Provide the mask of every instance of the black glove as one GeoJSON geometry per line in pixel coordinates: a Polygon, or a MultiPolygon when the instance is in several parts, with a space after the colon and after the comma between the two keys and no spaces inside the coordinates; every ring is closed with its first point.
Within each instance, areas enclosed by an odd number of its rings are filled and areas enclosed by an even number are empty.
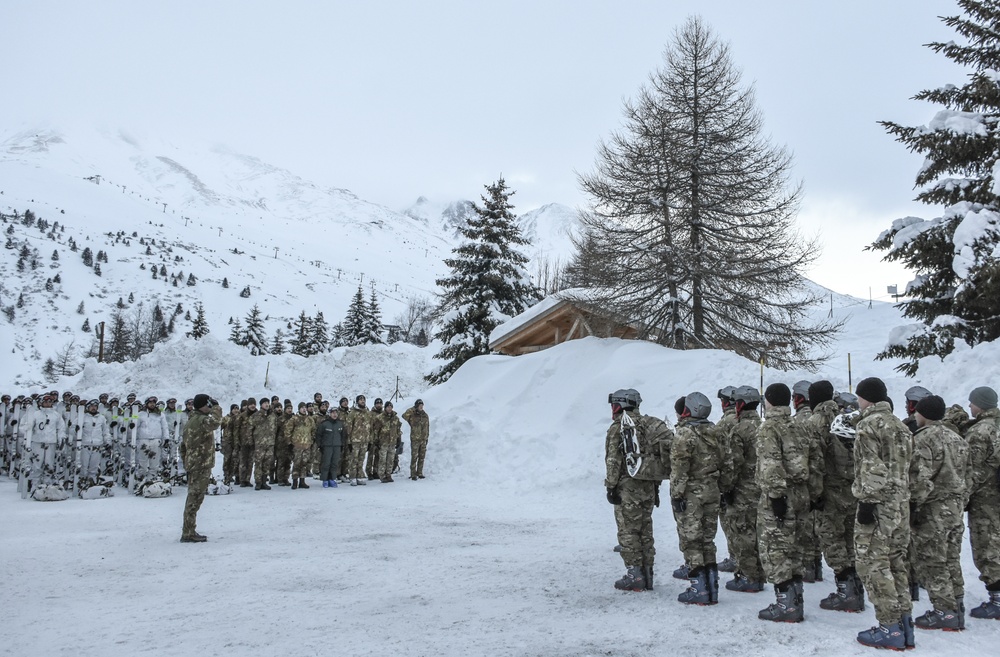
{"type": "Polygon", "coordinates": [[[732,489],[721,494],[721,502],[723,506],[730,506],[734,504],[735,500],[735,489],[732,489]]]}
{"type": "Polygon", "coordinates": [[[784,522],[788,508],[787,498],[783,496],[778,498],[769,498],[770,505],[775,516],[779,522],[784,522]]]}
{"type": "Polygon", "coordinates": [[[118,427],[118,422],[116,421],[111,422],[109,429],[110,428],[115,428],[117,425],[118,427]]]}
{"type": "Polygon", "coordinates": [[[862,525],[873,525],[876,521],[876,503],[866,502],[860,502],[858,506],[857,517],[857,522],[862,525]]]}
{"type": "Polygon", "coordinates": [[[810,511],[823,511],[825,508],[825,498],[821,496],[815,500],[810,503],[810,511]]]}
{"type": "Polygon", "coordinates": [[[607,490],[607,501],[613,505],[619,505],[623,502],[617,488],[612,488],[608,487],[607,490]]]}
{"type": "Polygon", "coordinates": [[[672,498],[671,502],[674,512],[678,513],[682,513],[686,511],[687,505],[685,498],[681,497],[682,498],[672,498]]]}
{"type": "Polygon", "coordinates": [[[128,428],[130,429],[134,429],[135,427],[135,423],[129,423],[128,428]]]}
{"type": "Polygon", "coordinates": [[[18,421],[16,420],[11,420],[10,425],[11,423],[11,427],[12,426],[16,425],[18,421]]]}

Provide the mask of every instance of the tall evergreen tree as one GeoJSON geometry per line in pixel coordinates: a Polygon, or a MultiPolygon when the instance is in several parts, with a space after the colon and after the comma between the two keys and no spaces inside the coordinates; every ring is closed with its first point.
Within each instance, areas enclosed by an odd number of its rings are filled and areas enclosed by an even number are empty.
{"type": "Polygon", "coordinates": [[[104,359],[108,362],[125,362],[130,356],[133,337],[131,329],[122,310],[116,310],[107,324],[107,348],[104,359]]]}
{"type": "Polygon", "coordinates": [[[231,326],[230,334],[228,340],[240,346],[246,346],[245,340],[246,334],[243,329],[241,321],[237,318],[231,326]]]}
{"type": "Polygon", "coordinates": [[[275,355],[280,355],[285,353],[284,335],[282,329],[278,328],[275,333],[271,343],[270,352],[275,355]]]}
{"type": "Polygon", "coordinates": [[[365,302],[361,285],[359,285],[358,289],[352,299],[346,316],[343,322],[343,337],[345,346],[356,346],[364,343],[369,327],[368,316],[368,308],[365,302]]]}
{"type": "Polygon", "coordinates": [[[203,305],[200,302],[196,304],[196,316],[191,329],[186,335],[196,340],[203,338],[210,333],[210,330],[207,322],[203,305]]]}
{"type": "Polygon", "coordinates": [[[311,330],[309,351],[311,355],[327,352],[329,339],[329,328],[322,311],[317,312],[311,323],[311,330]]]}
{"type": "Polygon", "coordinates": [[[340,322],[334,326],[331,335],[330,348],[336,348],[346,346],[344,322],[340,322]]]}
{"type": "Polygon", "coordinates": [[[931,355],[942,357],[952,352],[957,340],[972,346],[1000,338],[1000,197],[995,190],[995,168],[1000,158],[1000,92],[995,71],[1000,70],[1000,3],[992,1],[958,0],[962,14],[941,19],[958,33],[963,42],[950,41],[927,44],[933,51],[970,70],[964,85],[947,85],[919,92],[914,98],[942,106],[927,126],[907,127],[889,121],[881,122],[888,132],[911,151],[924,156],[916,178],[917,200],[928,205],[944,207],[939,216],[929,220],[912,217],[896,220],[869,248],[886,252],[883,260],[904,263],[917,277],[904,288],[907,299],[900,304],[904,315],[920,323],[898,328],[891,333],[888,346],[877,358],[906,358],[896,369],[911,376],[917,372],[920,358],[931,355]]]}
{"type": "Polygon", "coordinates": [[[268,354],[267,339],[264,332],[264,326],[262,317],[258,306],[256,303],[246,317],[246,326],[243,339],[243,346],[248,347],[254,356],[268,354]]]}
{"type": "Polygon", "coordinates": [[[93,253],[90,247],[85,247],[82,253],[82,260],[85,266],[92,267],[94,263],[93,253]]]}
{"type": "Polygon", "coordinates": [[[448,362],[425,378],[432,384],[444,383],[464,362],[475,356],[489,353],[489,335],[498,325],[522,312],[539,300],[539,291],[530,281],[525,266],[529,260],[516,248],[528,244],[521,234],[509,199],[513,194],[502,177],[496,183],[484,186],[487,194],[481,197],[483,205],[473,204],[474,214],[460,231],[464,241],[453,250],[453,257],[445,260],[450,270],[449,276],[435,281],[442,289],[438,311],[444,325],[436,335],[445,345],[437,357],[448,362]]]}
{"type": "Polygon", "coordinates": [[[383,344],[382,334],[385,330],[381,320],[381,313],[376,296],[374,288],[373,287],[366,310],[366,321],[367,325],[364,343],[379,344],[383,344]]]}
{"type": "Polygon", "coordinates": [[[310,319],[303,310],[295,322],[292,332],[292,336],[289,340],[289,348],[291,353],[304,357],[308,357],[313,354],[310,350],[312,337],[312,323],[310,319]]]}

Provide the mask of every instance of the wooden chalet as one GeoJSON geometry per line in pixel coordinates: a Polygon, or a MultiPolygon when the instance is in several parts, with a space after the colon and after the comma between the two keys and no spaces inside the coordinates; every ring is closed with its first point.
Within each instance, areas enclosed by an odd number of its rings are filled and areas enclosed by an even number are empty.
{"type": "Polygon", "coordinates": [[[520,315],[497,327],[490,336],[490,350],[507,355],[518,355],[539,351],[567,341],[589,336],[634,339],[638,333],[636,328],[615,317],[611,313],[597,309],[585,301],[569,295],[557,293],[548,297],[520,315]]]}

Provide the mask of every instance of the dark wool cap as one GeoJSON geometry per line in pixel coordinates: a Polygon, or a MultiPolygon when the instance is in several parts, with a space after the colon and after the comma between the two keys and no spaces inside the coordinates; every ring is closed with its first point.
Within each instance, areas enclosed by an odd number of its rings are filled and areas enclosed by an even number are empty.
{"type": "Polygon", "coordinates": [[[939,421],[943,419],[946,411],[946,406],[944,401],[940,396],[933,395],[922,398],[916,405],[915,412],[918,413],[928,420],[935,421],[939,421]]]}
{"type": "Polygon", "coordinates": [[[821,380],[811,384],[808,389],[810,406],[813,409],[821,403],[827,401],[833,400],[834,394],[834,389],[831,383],[826,380],[821,380]]]}
{"type": "Polygon", "coordinates": [[[259,401],[259,404],[270,403],[270,399],[266,397],[262,397],[259,401]]]}
{"type": "Polygon", "coordinates": [[[971,403],[983,410],[988,410],[997,408],[998,404],[998,394],[992,388],[985,386],[975,388],[970,394],[969,399],[971,403]]]}
{"type": "Polygon", "coordinates": [[[198,394],[193,398],[193,403],[195,410],[200,409],[208,405],[210,401],[209,395],[205,394],[198,394]]]}
{"type": "Polygon", "coordinates": [[[883,381],[876,377],[870,377],[861,381],[857,386],[855,395],[872,403],[876,403],[884,401],[888,401],[887,389],[883,381]]]}
{"type": "Polygon", "coordinates": [[[676,400],[674,405],[675,413],[680,416],[683,412],[685,407],[685,397],[683,396],[676,400]]]}
{"type": "Polygon", "coordinates": [[[764,398],[773,406],[789,406],[791,399],[791,392],[787,385],[780,383],[773,383],[766,388],[764,398]]]}

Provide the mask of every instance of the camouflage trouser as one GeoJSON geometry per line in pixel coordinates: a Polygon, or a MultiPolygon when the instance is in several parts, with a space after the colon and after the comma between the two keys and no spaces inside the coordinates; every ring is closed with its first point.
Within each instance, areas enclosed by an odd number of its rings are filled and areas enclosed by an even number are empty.
{"type": "Polygon", "coordinates": [[[253,444],[244,444],[240,445],[239,454],[239,475],[240,483],[249,483],[253,471],[254,455],[254,448],[253,444]]]}
{"type": "Polygon", "coordinates": [[[968,520],[973,559],[975,565],[980,572],[980,580],[988,585],[1000,581],[1000,491],[997,486],[988,484],[988,488],[976,492],[970,500],[968,520]]]}
{"type": "Polygon", "coordinates": [[[95,481],[100,473],[103,460],[103,444],[85,444],[81,446],[80,455],[80,464],[81,462],[80,475],[81,478],[88,478],[95,481]]]}
{"type": "Polygon", "coordinates": [[[829,566],[838,574],[855,566],[855,558],[854,527],[857,508],[857,502],[851,491],[849,483],[831,486],[827,482],[824,494],[825,505],[817,524],[817,531],[822,551],[829,566]]]}
{"type": "Polygon", "coordinates": [[[341,454],[341,459],[338,471],[339,476],[349,476],[351,460],[352,446],[349,442],[344,447],[341,454]]]}
{"type": "Polygon", "coordinates": [[[255,484],[266,484],[271,473],[274,462],[274,444],[269,442],[263,442],[255,445],[254,456],[255,474],[254,472],[255,484]]]}
{"type": "Polygon", "coordinates": [[[637,480],[626,476],[619,484],[617,488],[623,502],[615,508],[621,510],[621,521],[618,528],[618,541],[621,546],[621,556],[626,566],[653,566],[655,553],[653,534],[652,515],[655,499],[657,482],[637,480]]]}
{"type": "Polygon", "coordinates": [[[58,449],[56,443],[47,443],[31,442],[30,447],[31,452],[30,461],[31,465],[30,476],[35,485],[54,483],[56,478],[56,458],[58,449]]]}
{"type": "Polygon", "coordinates": [[[236,456],[237,452],[235,448],[234,441],[224,435],[222,441],[223,471],[223,476],[224,482],[228,483],[234,479],[236,467],[236,456]]]}
{"type": "Polygon", "coordinates": [[[321,463],[319,471],[319,478],[323,481],[328,481],[336,479],[340,460],[341,445],[321,447],[321,463]]]}
{"type": "Polygon", "coordinates": [[[293,446],[293,467],[292,476],[296,479],[302,479],[309,475],[312,462],[312,457],[313,447],[311,446],[293,446]]]}
{"type": "Polygon", "coordinates": [[[183,517],[182,536],[190,536],[196,533],[196,516],[204,500],[209,483],[211,468],[198,468],[188,470],[188,485],[183,517]]]}
{"type": "Polygon", "coordinates": [[[292,448],[289,442],[281,438],[275,445],[275,482],[287,482],[290,475],[292,459],[292,448]]]}
{"type": "Polygon", "coordinates": [[[367,445],[367,458],[365,466],[365,471],[368,476],[371,477],[375,476],[379,470],[380,447],[378,443],[372,442],[367,445]]]}
{"type": "Polygon", "coordinates": [[[717,562],[717,548],[714,540],[718,526],[720,496],[718,485],[712,481],[705,484],[698,482],[690,482],[687,487],[685,496],[686,506],[685,512],[675,513],[680,548],[684,555],[685,561],[692,569],[717,562]]]}
{"type": "Polygon", "coordinates": [[[728,506],[724,514],[732,532],[729,545],[730,555],[738,562],[738,571],[752,581],[763,582],[765,577],[760,558],[757,536],[757,509],[760,498],[760,489],[755,486],[742,486],[737,489],[734,503],[728,506]]]}
{"type": "Polygon", "coordinates": [[[156,475],[160,467],[160,444],[158,440],[142,440],[137,443],[136,452],[136,470],[138,478],[148,478],[156,475]]]}
{"type": "Polygon", "coordinates": [[[376,473],[379,478],[383,479],[391,476],[393,469],[394,458],[396,449],[396,440],[384,441],[378,446],[378,468],[376,473]]]}
{"type": "Polygon", "coordinates": [[[912,612],[909,588],[909,574],[908,549],[910,534],[909,505],[907,500],[892,500],[876,504],[876,522],[870,525],[855,524],[856,567],[875,610],[877,620],[887,626],[897,622],[901,617],[912,612]]]}
{"type": "Polygon", "coordinates": [[[774,514],[771,501],[766,493],[761,494],[757,509],[757,526],[760,560],[768,582],[775,584],[783,583],[802,573],[802,546],[798,543],[801,536],[799,523],[808,512],[808,495],[804,487],[797,489],[790,487],[786,491],[787,509],[784,519],[780,521],[774,514]]]}
{"type": "Polygon", "coordinates": [[[352,440],[351,445],[350,463],[348,475],[352,479],[361,479],[367,477],[364,468],[364,463],[366,455],[366,442],[353,442],[352,440]]]}
{"type": "Polygon", "coordinates": [[[913,568],[921,585],[927,590],[931,601],[936,609],[954,611],[958,609],[957,603],[964,598],[964,579],[961,566],[961,550],[964,531],[963,500],[955,498],[924,503],[911,520],[911,540],[914,551],[913,568]]]}
{"type": "Polygon", "coordinates": [[[423,475],[423,467],[428,441],[426,440],[411,440],[411,461],[410,463],[411,477],[419,477],[423,475]]]}
{"type": "Polygon", "coordinates": [[[821,558],[822,552],[818,537],[818,525],[820,521],[820,511],[810,511],[807,503],[798,523],[798,530],[801,562],[800,573],[813,570],[813,565],[817,559],[821,558]]]}

